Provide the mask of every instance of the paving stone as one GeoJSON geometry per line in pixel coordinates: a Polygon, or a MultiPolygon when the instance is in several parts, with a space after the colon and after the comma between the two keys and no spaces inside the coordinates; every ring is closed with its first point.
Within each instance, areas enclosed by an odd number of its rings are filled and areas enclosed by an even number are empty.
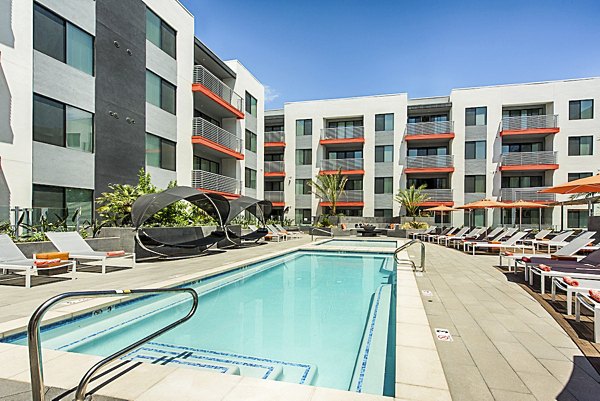
{"type": "Polygon", "coordinates": [[[537,399],[531,394],[520,393],[511,391],[504,390],[492,389],[491,391],[495,401],[537,401],[537,399]]]}
{"type": "Polygon", "coordinates": [[[461,365],[458,369],[448,369],[445,371],[453,401],[482,401],[493,400],[493,397],[487,385],[478,368],[474,366],[461,365]]]}
{"type": "Polygon", "coordinates": [[[488,386],[492,389],[501,389],[524,393],[529,393],[529,391],[512,368],[504,358],[497,352],[471,352],[472,357],[481,373],[488,386]]]}

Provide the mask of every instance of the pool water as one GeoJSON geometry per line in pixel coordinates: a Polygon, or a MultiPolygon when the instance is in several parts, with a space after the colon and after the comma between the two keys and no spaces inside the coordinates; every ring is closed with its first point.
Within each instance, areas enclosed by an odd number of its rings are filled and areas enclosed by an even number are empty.
{"type": "Polygon", "coordinates": [[[392,240],[388,241],[384,240],[351,240],[333,239],[320,244],[324,246],[347,247],[354,247],[377,248],[397,248],[397,242],[392,240]]]}
{"type": "MultiPolygon", "coordinates": [[[[168,354],[181,366],[198,367],[223,372],[349,390],[363,359],[365,336],[378,289],[389,282],[393,261],[391,255],[370,253],[342,253],[318,251],[300,251],[185,286],[195,288],[200,295],[198,310],[190,320],[129,355],[130,359],[152,362],[168,354]]],[[[191,304],[189,295],[153,296],[121,306],[103,308],[86,317],[53,325],[42,331],[42,347],[51,349],[106,356],[187,313],[191,304]]],[[[366,346],[372,354],[393,352],[388,339],[366,346]]],[[[20,337],[9,341],[25,345],[27,339],[20,337]]],[[[389,306],[380,315],[390,314],[389,306]]]]}

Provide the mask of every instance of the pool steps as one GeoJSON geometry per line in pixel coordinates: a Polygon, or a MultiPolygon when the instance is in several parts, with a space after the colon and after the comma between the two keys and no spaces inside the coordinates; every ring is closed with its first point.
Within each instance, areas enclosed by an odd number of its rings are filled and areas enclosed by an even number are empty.
{"type": "Polygon", "coordinates": [[[371,305],[359,351],[355,368],[349,390],[361,393],[382,394],[384,389],[386,363],[387,347],[381,344],[387,344],[387,340],[389,323],[389,312],[392,295],[393,286],[390,284],[383,284],[375,291],[371,305]]]}
{"type": "Polygon", "coordinates": [[[123,359],[136,362],[143,362],[164,365],[171,365],[212,371],[226,374],[247,376],[269,380],[283,380],[300,384],[312,384],[318,368],[314,365],[282,361],[256,357],[234,353],[209,350],[156,342],[151,342],[126,355],[123,359]]]}

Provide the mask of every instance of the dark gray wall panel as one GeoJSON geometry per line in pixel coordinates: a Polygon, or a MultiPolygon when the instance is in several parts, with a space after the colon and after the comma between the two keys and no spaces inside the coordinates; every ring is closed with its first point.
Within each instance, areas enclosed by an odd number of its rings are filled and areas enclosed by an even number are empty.
{"type": "Polygon", "coordinates": [[[96,152],[96,167],[95,178],[96,196],[106,190],[109,183],[128,184],[135,183],[138,170],[145,166],[145,73],[146,69],[145,40],[145,4],[140,0],[103,0],[97,2],[96,49],[96,152]],[[120,45],[115,47],[115,41],[120,45]],[[116,113],[117,118],[110,113],[116,113]]]}

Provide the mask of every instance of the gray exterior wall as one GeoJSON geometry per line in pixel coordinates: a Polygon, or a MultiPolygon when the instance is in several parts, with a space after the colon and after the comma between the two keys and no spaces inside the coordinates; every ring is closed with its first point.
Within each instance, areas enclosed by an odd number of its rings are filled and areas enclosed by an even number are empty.
{"type": "Polygon", "coordinates": [[[140,0],[121,1],[117,0],[103,0],[96,3],[96,78],[96,164],[95,185],[97,194],[105,191],[110,183],[132,184],[136,182],[138,170],[145,166],[145,95],[146,67],[145,4],[140,0]],[[117,113],[119,118],[110,115],[109,112],[117,113]],[[136,123],[127,122],[128,118],[136,123]],[[119,43],[119,47],[115,46],[115,41],[119,43]]]}
{"type": "Polygon", "coordinates": [[[171,57],[166,53],[148,40],[146,40],[146,62],[147,68],[177,87],[177,61],[171,57]]]}
{"type": "Polygon", "coordinates": [[[174,115],[158,107],[148,103],[145,103],[146,119],[146,130],[147,132],[164,138],[177,143],[177,117],[174,115]]]}
{"type": "Polygon", "coordinates": [[[33,165],[33,183],[40,184],[75,188],[94,189],[94,176],[95,166],[94,154],[33,141],[33,158],[35,162],[33,165]]]}
{"type": "Polygon", "coordinates": [[[47,7],[87,32],[94,36],[96,28],[96,17],[95,13],[96,7],[96,0],[35,0],[39,3],[47,7]]]}

